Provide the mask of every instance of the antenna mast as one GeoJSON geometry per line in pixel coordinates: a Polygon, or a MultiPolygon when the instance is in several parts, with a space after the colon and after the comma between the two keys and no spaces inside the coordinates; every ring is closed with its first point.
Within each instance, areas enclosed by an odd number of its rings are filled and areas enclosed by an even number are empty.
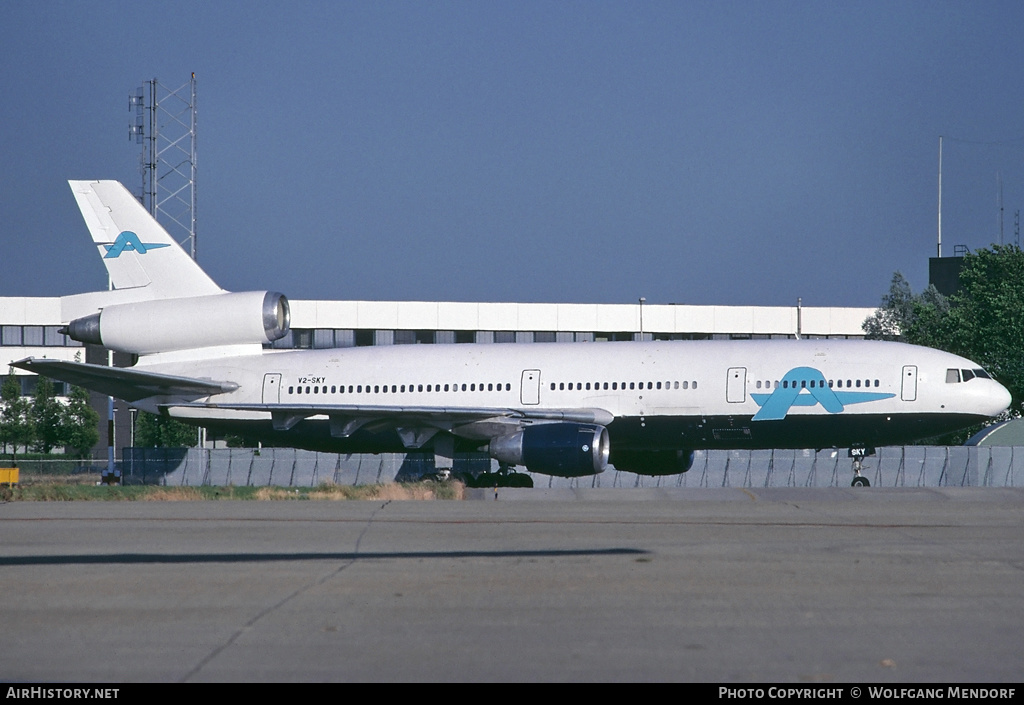
{"type": "Polygon", "coordinates": [[[942,258],[942,148],[943,138],[940,134],[939,139],[939,154],[938,177],[938,230],[937,253],[938,258],[942,258]]]}
{"type": "Polygon", "coordinates": [[[139,200],[193,258],[197,258],[196,212],[196,80],[193,72],[190,80],[178,88],[171,90],[160,84],[156,78],[145,82],[129,98],[129,109],[136,113],[136,123],[129,127],[129,138],[141,145],[140,164],[142,187],[139,200]]]}
{"type": "Polygon", "coordinates": [[[998,215],[998,219],[999,241],[1000,245],[1004,245],[1003,216],[1003,186],[1001,176],[1001,172],[997,170],[997,181],[998,191],[997,195],[998,215]]]}

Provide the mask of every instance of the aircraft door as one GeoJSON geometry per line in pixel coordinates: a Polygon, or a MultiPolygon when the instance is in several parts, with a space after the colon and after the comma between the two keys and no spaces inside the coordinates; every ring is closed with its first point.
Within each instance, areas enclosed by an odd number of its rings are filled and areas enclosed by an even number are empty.
{"type": "Polygon", "coordinates": [[[743,403],[746,399],[745,391],[746,387],[746,368],[740,367],[728,368],[727,377],[727,402],[732,403],[743,403]]]}
{"type": "Polygon", "coordinates": [[[901,397],[903,401],[915,401],[917,394],[917,366],[909,365],[903,367],[901,397]]]}
{"type": "Polygon", "coordinates": [[[540,403],[540,370],[524,370],[522,374],[521,387],[521,403],[525,405],[535,405],[540,403]]]}
{"type": "Polygon", "coordinates": [[[264,375],[262,398],[263,404],[276,404],[280,403],[280,391],[282,374],[278,373],[268,373],[264,375]]]}

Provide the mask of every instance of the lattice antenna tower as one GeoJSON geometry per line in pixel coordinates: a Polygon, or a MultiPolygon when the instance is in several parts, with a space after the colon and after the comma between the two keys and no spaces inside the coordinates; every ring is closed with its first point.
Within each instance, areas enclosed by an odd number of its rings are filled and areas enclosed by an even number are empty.
{"type": "Polygon", "coordinates": [[[194,259],[197,255],[196,220],[196,80],[193,72],[189,81],[172,91],[155,79],[143,83],[129,99],[129,110],[135,112],[135,124],[129,127],[129,137],[142,147],[140,157],[141,191],[136,194],[140,201],[194,259]]]}

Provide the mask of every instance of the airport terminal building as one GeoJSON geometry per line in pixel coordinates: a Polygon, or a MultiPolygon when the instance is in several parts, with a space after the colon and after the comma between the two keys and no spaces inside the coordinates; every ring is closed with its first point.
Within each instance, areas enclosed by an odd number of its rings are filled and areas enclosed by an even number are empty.
{"type": "MultiPolygon", "coordinates": [[[[291,332],[271,345],[276,349],[310,349],[409,344],[521,343],[526,344],[659,340],[753,340],[805,338],[863,338],[862,322],[875,311],[871,308],[726,306],[704,306],[677,304],[609,304],[339,301],[293,300],[291,304],[291,332]]],[[[58,332],[63,324],[60,297],[0,297],[0,355],[4,364],[28,357],[37,357],[107,364],[107,350],[74,341],[58,332]]],[[[115,403],[115,448],[130,445],[131,429],[127,404],[115,403]]],[[[106,402],[97,394],[94,403],[102,418],[97,457],[107,457],[106,402]]],[[[36,375],[9,367],[20,379],[24,396],[34,393],[36,375]]],[[[128,355],[117,354],[114,365],[130,365],[128,355]]],[[[59,394],[67,394],[64,383],[55,382],[59,394]]]]}

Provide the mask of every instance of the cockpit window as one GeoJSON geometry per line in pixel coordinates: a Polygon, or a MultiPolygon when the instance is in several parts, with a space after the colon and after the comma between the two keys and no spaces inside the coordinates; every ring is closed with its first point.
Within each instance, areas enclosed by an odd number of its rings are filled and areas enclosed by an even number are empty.
{"type": "Polygon", "coordinates": [[[946,383],[952,383],[967,382],[975,378],[992,379],[991,375],[983,369],[978,368],[972,369],[964,369],[960,370],[954,369],[947,369],[946,376],[946,383]]]}

